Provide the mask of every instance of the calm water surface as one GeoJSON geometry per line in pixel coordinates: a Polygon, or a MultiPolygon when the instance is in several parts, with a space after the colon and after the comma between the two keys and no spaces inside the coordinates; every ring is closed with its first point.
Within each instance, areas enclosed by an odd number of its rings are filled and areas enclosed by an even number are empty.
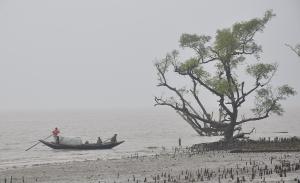
{"type": "MultiPolygon", "coordinates": [[[[177,145],[179,136],[184,146],[188,146],[197,143],[217,140],[219,137],[199,137],[188,124],[183,121],[175,112],[158,108],[154,109],[116,110],[80,111],[63,111],[41,112],[4,112],[0,113],[0,169],[16,166],[27,166],[44,163],[90,160],[99,159],[109,159],[127,157],[137,152],[141,155],[150,155],[159,152],[164,147],[168,150],[177,145]],[[29,147],[35,143],[40,139],[48,137],[54,127],[59,127],[62,136],[77,136],[82,137],[83,141],[95,142],[98,136],[105,140],[117,132],[119,140],[124,140],[126,142],[111,150],[79,151],[53,150],[43,145],[39,145],[28,151],[24,151],[29,147]]],[[[300,115],[296,110],[287,113],[284,117],[274,117],[262,122],[251,123],[245,127],[245,131],[255,125],[257,130],[253,135],[253,139],[262,136],[269,137],[280,136],[298,136],[300,129],[299,119],[300,115]],[[288,131],[288,134],[280,134],[273,132],[288,131]]]]}

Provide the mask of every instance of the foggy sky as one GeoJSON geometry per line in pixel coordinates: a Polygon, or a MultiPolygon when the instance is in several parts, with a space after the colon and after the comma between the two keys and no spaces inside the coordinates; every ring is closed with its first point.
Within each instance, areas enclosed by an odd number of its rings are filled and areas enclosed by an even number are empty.
{"type": "MultiPolygon", "coordinates": [[[[156,87],[156,74],[153,64],[155,59],[163,57],[167,52],[178,48],[178,41],[181,33],[194,33],[214,36],[217,29],[230,27],[235,22],[263,16],[266,10],[272,9],[277,16],[267,25],[265,31],[256,37],[263,47],[264,53],[261,60],[274,61],[279,62],[279,70],[273,82],[274,85],[288,83],[300,93],[300,58],[283,44],[287,43],[294,45],[300,42],[300,1],[296,0],[284,1],[264,1],[260,0],[242,1],[191,1],[159,0],[145,1],[135,0],[103,1],[53,0],[49,1],[39,0],[16,1],[12,0],[0,0],[0,110],[79,109],[120,108],[145,108],[152,107],[154,103],[153,97],[162,91],[156,87]]],[[[285,104],[289,106],[300,106],[299,94],[285,104]]]]}

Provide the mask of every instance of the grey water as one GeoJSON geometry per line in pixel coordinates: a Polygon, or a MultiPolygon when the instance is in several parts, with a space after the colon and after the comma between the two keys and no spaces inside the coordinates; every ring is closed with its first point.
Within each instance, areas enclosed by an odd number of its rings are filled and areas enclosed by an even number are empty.
{"type": "MultiPolygon", "coordinates": [[[[166,149],[170,150],[174,147],[178,146],[178,139],[181,138],[183,146],[189,146],[196,143],[214,141],[220,139],[220,137],[202,137],[197,135],[192,128],[173,111],[160,108],[152,109],[84,110],[62,111],[18,112],[0,112],[0,169],[12,168],[22,166],[30,166],[38,164],[103,159],[115,159],[127,157],[137,153],[140,155],[152,155],[160,152],[166,149]],[[70,136],[81,137],[83,141],[95,142],[99,136],[104,140],[118,133],[118,140],[125,140],[125,143],[110,150],[94,150],[86,151],[80,150],[74,151],[58,150],[54,150],[40,144],[28,151],[24,150],[37,142],[37,140],[45,138],[51,134],[51,130],[56,127],[60,128],[62,136],[70,136]]],[[[298,136],[300,129],[299,121],[300,115],[295,109],[288,112],[282,117],[272,117],[266,120],[252,123],[245,125],[245,132],[255,126],[256,130],[252,138],[264,137],[287,136],[298,136]],[[277,132],[289,132],[287,133],[275,133],[277,132]]]]}

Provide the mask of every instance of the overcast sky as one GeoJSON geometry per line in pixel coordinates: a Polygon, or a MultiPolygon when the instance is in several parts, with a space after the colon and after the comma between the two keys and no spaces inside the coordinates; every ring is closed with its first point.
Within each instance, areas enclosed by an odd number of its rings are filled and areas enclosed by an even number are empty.
{"type": "MultiPolygon", "coordinates": [[[[240,1],[197,1],[153,0],[149,1],[133,0],[106,1],[92,0],[88,1],[68,0],[18,0],[0,0],[0,110],[73,109],[124,108],[152,107],[154,103],[153,96],[162,92],[156,86],[156,75],[153,65],[154,59],[163,57],[166,52],[178,48],[178,39],[182,33],[194,33],[214,36],[217,29],[229,27],[235,22],[263,16],[264,12],[269,9],[273,9],[277,16],[268,24],[264,32],[256,38],[263,47],[264,52],[262,60],[279,62],[279,71],[273,82],[275,85],[288,83],[300,92],[300,58],[283,44],[287,43],[294,45],[300,42],[300,1],[296,0],[284,1],[280,0],[266,1],[258,0],[240,1]]],[[[286,103],[290,106],[299,106],[300,102],[299,94],[286,103]]]]}

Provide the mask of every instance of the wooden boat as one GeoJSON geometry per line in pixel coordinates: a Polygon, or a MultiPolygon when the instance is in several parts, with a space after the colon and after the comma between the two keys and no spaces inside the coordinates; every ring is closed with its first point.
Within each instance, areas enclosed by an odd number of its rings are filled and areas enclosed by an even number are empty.
{"type": "Polygon", "coordinates": [[[78,150],[89,150],[106,149],[110,149],[123,143],[125,141],[114,142],[116,143],[109,142],[105,142],[101,144],[92,143],[90,144],[72,145],[58,144],[52,142],[48,142],[43,140],[39,140],[40,142],[49,147],[55,149],[61,149],[78,150]]]}

